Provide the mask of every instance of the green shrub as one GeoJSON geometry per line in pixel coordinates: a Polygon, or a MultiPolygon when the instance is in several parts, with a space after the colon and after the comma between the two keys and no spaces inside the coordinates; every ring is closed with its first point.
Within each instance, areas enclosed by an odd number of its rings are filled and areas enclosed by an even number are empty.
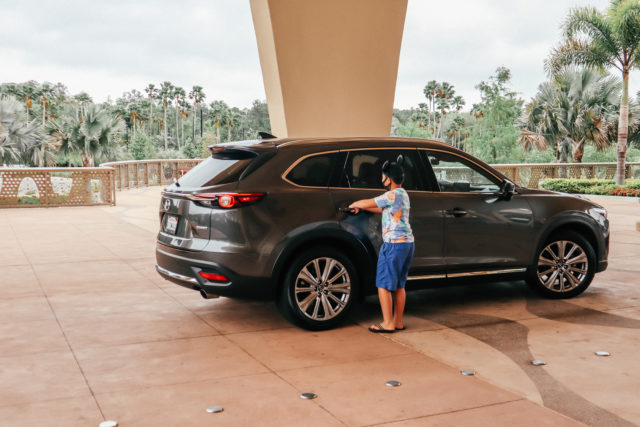
{"type": "Polygon", "coordinates": [[[543,181],[542,188],[553,191],[580,194],[607,195],[623,196],[640,197],[640,179],[627,179],[625,185],[621,186],[616,185],[615,180],[585,179],[559,179],[547,179],[543,181]]]}

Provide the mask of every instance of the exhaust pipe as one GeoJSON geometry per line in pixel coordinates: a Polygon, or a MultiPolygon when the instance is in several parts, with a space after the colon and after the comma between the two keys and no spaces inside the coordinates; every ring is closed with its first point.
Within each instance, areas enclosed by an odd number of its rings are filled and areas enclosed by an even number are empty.
{"type": "Polygon", "coordinates": [[[217,298],[220,296],[213,294],[209,294],[203,289],[199,289],[199,292],[201,296],[205,299],[210,299],[217,298]]]}

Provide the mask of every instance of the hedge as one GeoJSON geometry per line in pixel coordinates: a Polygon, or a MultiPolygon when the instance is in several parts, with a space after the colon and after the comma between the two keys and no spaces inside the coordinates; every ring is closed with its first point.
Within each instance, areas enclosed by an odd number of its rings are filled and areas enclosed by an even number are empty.
{"type": "Polygon", "coordinates": [[[622,186],[616,185],[615,180],[591,179],[558,179],[545,179],[541,184],[542,188],[553,191],[582,194],[603,195],[621,196],[640,197],[640,179],[627,179],[625,185],[622,186]]]}

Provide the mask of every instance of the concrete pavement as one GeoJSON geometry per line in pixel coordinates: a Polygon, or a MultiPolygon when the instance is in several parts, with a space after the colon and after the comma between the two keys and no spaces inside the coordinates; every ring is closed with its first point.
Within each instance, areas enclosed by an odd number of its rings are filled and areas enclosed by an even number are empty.
{"type": "Polygon", "coordinates": [[[295,328],[282,319],[272,303],[221,299],[203,300],[198,294],[163,280],[153,269],[159,187],[119,192],[117,207],[102,207],[0,210],[0,426],[58,425],[97,425],[105,419],[118,420],[121,426],[172,425],[473,425],[640,425],[640,372],[636,370],[640,323],[640,290],[637,277],[640,270],[640,233],[635,230],[640,204],[617,201],[601,201],[610,211],[612,242],[609,270],[598,275],[586,294],[568,301],[546,301],[531,293],[523,283],[501,283],[409,293],[405,331],[386,336],[370,334],[365,327],[380,315],[374,297],[357,307],[350,323],[334,331],[310,332],[295,328]],[[205,413],[206,406],[220,405],[226,409],[220,414],[205,413]],[[301,392],[316,392],[316,400],[300,400],[301,392]],[[460,376],[460,369],[476,369],[476,377],[460,376]],[[402,387],[385,387],[386,380],[399,380],[402,387]],[[535,367],[529,361],[543,358],[548,365],[535,367]],[[610,351],[611,357],[595,357],[596,350],[610,351]]]}

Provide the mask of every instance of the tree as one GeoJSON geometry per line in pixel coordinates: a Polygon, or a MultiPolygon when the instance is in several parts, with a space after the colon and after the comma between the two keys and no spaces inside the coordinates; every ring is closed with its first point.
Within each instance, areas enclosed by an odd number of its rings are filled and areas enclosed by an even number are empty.
{"type": "Polygon", "coordinates": [[[164,148],[166,152],[168,149],[167,124],[167,109],[169,105],[171,105],[174,90],[174,86],[168,81],[163,81],[159,89],[158,94],[161,100],[163,107],[164,113],[163,124],[163,128],[164,148]]]}
{"type": "Polygon", "coordinates": [[[221,123],[225,123],[228,119],[229,113],[229,107],[224,101],[220,100],[216,100],[210,103],[211,112],[210,113],[215,125],[217,139],[217,143],[220,143],[221,141],[220,131],[221,123]]]}
{"type": "Polygon", "coordinates": [[[473,105],[472,113],[475,121],[469,140],[465,146],[471,153],[489,163],[511,163],[523,157],[522,150],[516,145],[520,131],[515,121],[520,117],[523,102],[509,86],[511,77],[511,71],[504,67],[498,67],[495,73],[486,81],[482,81],[475,87],[480,91],[481,102],[473,105]]]}
{"type": "Polygon", "coordinates": [[[145,88],[145,92],[146,92],[149,99],[149,134],[151,137],[152,133],[153,111],[153,107],[154,99],[157,99],[158,93],[158,91],[154,84],[150,84],[145,88]]]}
{"type": "Polygon", "coordinates": [[[640,49],[640,3],[636,0],[612,0],[605,14],[594,8],[583,7],[572,10],[563,26],[563,41],[558,47],[554,48],[544,65],[549,73],[556,74],[568,66],[577,65],[598,69],[613,67],[621,72],[623,85],[619,113],[617,151],[618,157],[616,179],[617,185],[623,185],[625,181],[625,167],[627,147],[629,103],[628,88],[630,71],[635,68],[639,68],[638,56],[640,49]]]}
{"type": "MultiPolygon", "coordinates": [[[[427,127],[431,128],[435,122],[435,105],[436,95],[440,88],[440,83],[434,80],[430,80],[422,91],[427,99],[428,104],[424,105],[424,109],[421,105],[421,109],[427,110],[428,116],[427,127]],[[431,118],[433,114],[433,119],[431,118]]],[[[435,133],[435,129],[431,129],[432,132],[435,133]]]]}
{"type": "Polygon", "coordinates": [[[12,96],[7,97],[0,97],[0,163],[18,163],[23,162],[32,165],[44,166],[55,161],[54,148],[37,119],[27,122],[22,103],[12,96]]]}
{"type": "Polygon", "coordinates": [[[556,159],[561,162],[565,161],[563,154],[567,151],[566,143],[576,162],[581,162],[586,142],[592,142],[598,150],[603,150],[610,145],[609,132],[612,125],[606,119],[616,109],[621,90],[621,84],[619,80],[608,76],[604,76],[595,71],[586,69],[581,71],[566,71],[558,74],[554,80],[540,85],[537,95],[526,108],[520,122],[525,131],[522,136],[521,141],[526,149],[531,148],[546,149],[550,143],[556,147],[556,159]]]}
{"type": "Polygon", "coordinates": [[[185,90],[181,87],[176,86],[173,91],[173,95],[175,100],[176,120],[175,123],[176,135],[178,150],[181,147],[179,133],[180,110],[180,106],[181,100],[186,95],[185,90]]]}
{"type": "MultiPolygon", "coordinates": [[[[193,100],[193,107],[192,111],[193,117],[193,131],[192,138],[194,142],[196,139],[196,117],[198,112],[199,104],[205,100],[206,96],[202,87],[195,85],[189,93],[189,98],[193,100]]],[[[202,137],[202,132],[200,136],[202,137]]],[[[201,126],[202,129],[202,123],[201,126]]]]}
{"type": "Polygon", "coordinates": [[[111,115],[105,108],[94,104],[89,104],[81,112],[77,107],[69,106],[61,118],[50,121],[48,125],[53,135],[54,140],[59,144],[61,153],[67,154],[80,153],[82,158],[83,167],[94,166],[96,158],[113,158],[125,131],[124,121],[111,115]]]}

